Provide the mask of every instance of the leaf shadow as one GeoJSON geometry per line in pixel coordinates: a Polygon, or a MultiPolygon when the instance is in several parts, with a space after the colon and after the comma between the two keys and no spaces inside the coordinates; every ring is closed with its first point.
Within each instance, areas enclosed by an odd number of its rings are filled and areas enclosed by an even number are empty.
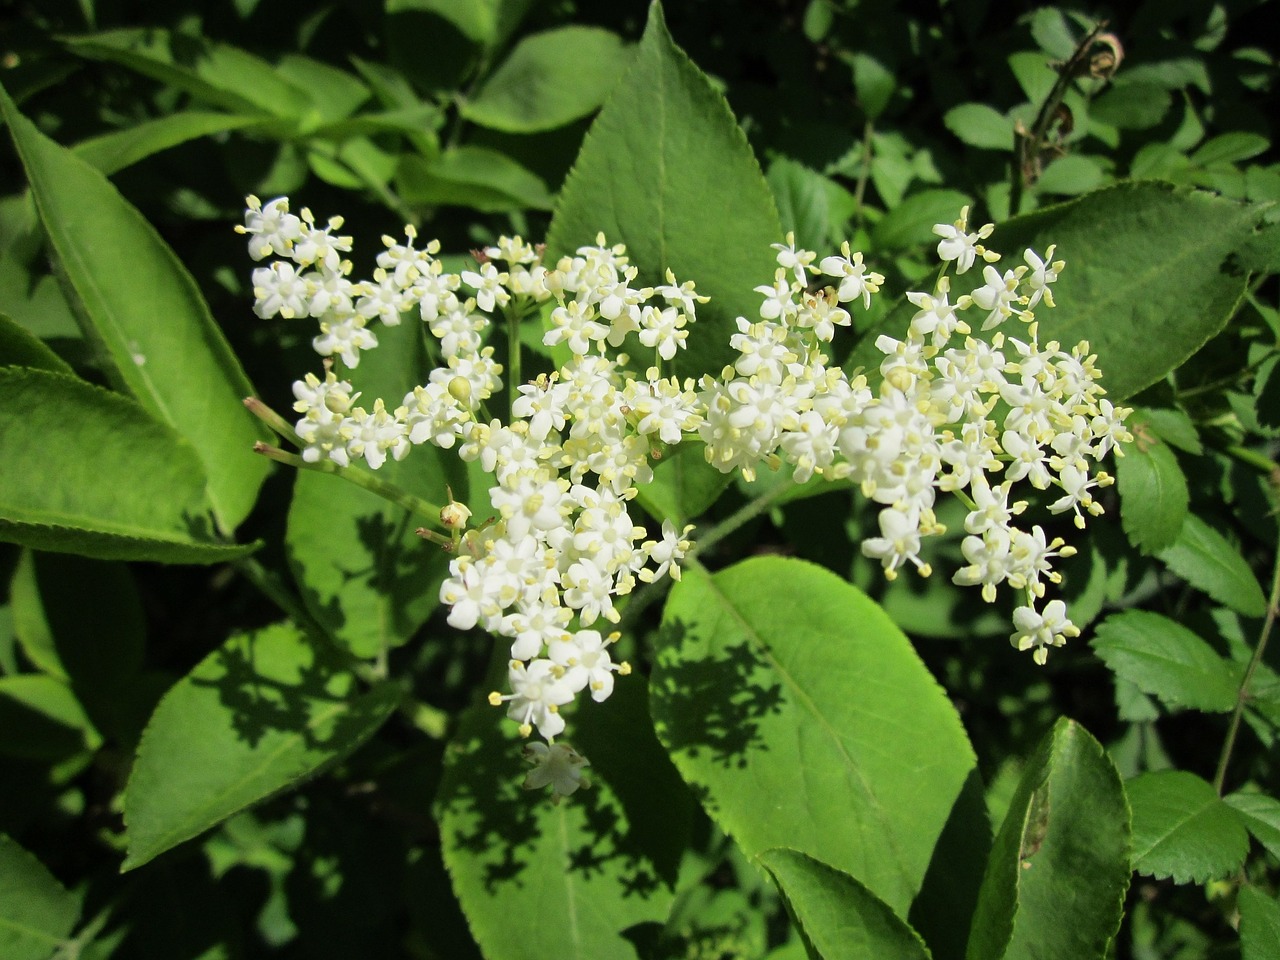
{"type": "Polygon", "coordinates": [[[705,753],[720,766],[744,768],[749,764],[748,753],[770,749],[761,731],[761,722],[770,715],[783,712],[784,690],[762,652],[748,640],[714,651],[678,617],[663,623],[656,641],[656,667],[651,685],[659,734],[669,750],[697,758],[705,753]]]}

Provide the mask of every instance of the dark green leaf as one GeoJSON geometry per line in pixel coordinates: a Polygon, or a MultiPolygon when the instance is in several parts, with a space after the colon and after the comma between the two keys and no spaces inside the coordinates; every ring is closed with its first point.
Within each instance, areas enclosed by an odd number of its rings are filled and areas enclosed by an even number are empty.
{"type": "Polygon", "coordinates": [[[191,140],[263,122],[261,116],[195,111],[182,111],[83,141],[72,148],[75,155],[107,176],[127,168],[145,158],[191,140]]]}
{"type": "Polygon", "coordinates": [[[1262,616],[1266,610],[1266,600],[1256,578],[1238,549],[1215,529],[1194,514],[1188,514],[1173,545],[1158,554],[1159,558],[1188,583],[1209,595],[1214,600],[1250,617],[1262,616]]]}
{"type": "Polygon", "coordinates": [[[96,749],[102,744],[102,738],[68,684],[56,678],[38,674],[20,674],[0,677],[0,755],[53,762],[96,749]]]}
{"type": "Polygon", "coordinates": [[[554,805],[548,791],[522,793],[519,785],[527,768],[520,762],[520,742],[502,711],[480,702],[465,714],[448,754],[437,808],[446,865],[477,942],[490,960],[522,960],[539,957],[586,960],[637,955],[628,937],[639,924],[661,924],[669,914],[679,857],[688,837],[692,802],[651,733],[641,680],[622,678],[606,703],[584,703],[573,720],[574,744],[592,764],[586,771],[593,784],[554,805]]]}
{"type": "Polygon", "coordinates": [[[723,473],[706,462],[701,445],[685,443],[671,451],[653,466],[654,480],[638,487],[637,502],[651,515],[660,520],[669,519],[678,524],[689,522],[699,517],[733,481],[733,475],[723,473]]]}
{"type": "MultiPolygon", "coordinates": [[[[712,575],[690,568],[668,598],[652,683],[653,710],[659,734],[685,778],[703,791],[706,808],[750,856],[781,845],[812,855],[855,878],[902,917],[919,891],[940,837],[974,768],[973,754],[955,712],[906,639],[870,599],[828,571],[800,561],[761,556],[712,575]]],[[[985,828],[982,817],[962,827],[980,839],[985,828]]]]}
{"type": "Polygon", "coordinates": [[[423,205],[437,204],[471,206],[484,212],[503,211],[523,208],[551,209],[552,198],[543,180],[504,153],[484,147],[465,145],[447,150],[431,160],[410,156],[403,157],[397,176],[398,191],[406,202],[423,205]]]}
{"type": "Polygon", "coordinates": [[[1110,615],[1099,627],[1091,645],[1102,660],[1119,676],[1134,683],[1145,693],[1155,696],[1168,707],[1227,712],[1234,708],[1240,679],[1240,668],[1220,655],[1205,641],[1175,621],[1152,612],[1131,610],[1110,615]]]}
{"type": "Polygon", "coordinates": [[[524,38],[484,82],[474,96],[461,102],[461,115],[482,126],[510,133],[532,133],[557,128],[591,113],[603,103],[628,64],[629,55],[620,37],[607,30],[574,24],[524,38]]]}
{"type": "Polygon", "coordinates": [[[1224,798],[1240,815],[1248,831],[1274,856],[1280,859],[1280,800],[1266,794],[1251,792],[1237,792],[1224,798]]]}
{"type": "Polygon", "coordinates": [[[68,892],[36,858],[7,836],[0,834],[0,955],[7,960],[48,960],[69,936],[80,913],[79,897],[68,892]]]}
{"type": "Polygon", "coordinates": [[[0,104],[24,165],[50,243],[89,326],[106,347],[121,382],[155,418],[170,425],[193,444],[208,475],[209,497],[221,527],[229,533],[247,516],[270,464],[251,453],[254,442],[268,436],[241,404],[253,390],[203,300],[193,279],[152,227],[97,170],[47,138],[19,113],[5,94],[0,94],[0,104]]]}
{"type": "Polygon", "coordinates": [[[124,812],[128,835],[128,855],[123,869],[135,868],[242,809],[292,786],[352,752],[379,728],[401,700],[403,689],[389,682],[362,692],[354,676],[291,625],[278,625],[251,633],[236,635],[202,661],[163,697],[144,733],[125,793],[124,812]]]}
{"type": "Polygon", "coordinates": [[[0,369],[0,432],[4,455],[0,457],[0,538],[38,548],[108,559],[147,559],[179,563],[221,563],[254,549],[220,542],[211,537],[203,467],[191,446],[129,399],[65,375],[18,368],[0,369]]]}
{"type": "Polygon", "coordinates": [[[1251,885],[1240,889],[1237,902],[1240,913],[1241,960],[1280,960],[1280,903],[1251,885]]]}
{"type": "Polygon", "coordinates": [[[1041,743],[1025,770],[991,851],[967,954],[969,960],[1031,957],[1066,960],[1104,957],[1120,925],[1129,877],[1129,820],[1121,778],[1100,744],[1079,725],[1063,717],[1041,743]]]}
{"type": "Polygon", "coordinates": [[[872,233],[872,246],[877,252],[918,246],[930,242],[934,224],[954,222],[962,208],[970,204],[972,198],[955,190],[933,189],[914,194],[892,209],[878,223],[872,233]]]}
{"type": "Polygon", "coordinates": [[[1054,160],[1047,166],[1035,185],[1037,193],[1075,196],[1097,188],[1104,182],[1105,176],[1104,170],[1096,159],[1078,154],[1072,154],[1054,160]]]}
{"type": "Polygon", "coordinates": [[[1069,345],[1088,339],[1104,375],[1103,384],[1117,402],[1168,374],[1223,328],[1244,292],[1245,274],[1228,268],[1230,257],[1248,238],[1259,215],[1256,209],[1205,193],[1154,183],[1126,183],[1008,221],[999,227],[986,245],[1021,263],[1021,248],[1030,246],[1042,255],[1051,242],[1068,265],[1055,287],[1056,310],[1037,310],[1041,336],[1069,345]]]}
{"type": "Polygon", "coordinates": [[[30,368],[69,375],[73,372],[71,367],[38,338],[4,314],[0,314],[0,366],[12,366],[30,368]]]}
{"type": "Polygon", "coordinates": [[[758,854],[756,859],[772,876],[805,938],[823,960],[861,960],[872,957],[878,960],[928,960],[930,953],[918,933],[854,878],[800,852],[773,847],[758,854]]]}
{"type": "Polygon", "coordinates": [[[1125,784],[1133,815],[1133,867],[1137,872],[1160,879],[1170,877],[1177,883],[1203,883],[1229,875],[1239,869],[1248,851],[1248,834],[1237,811],[1220,799],[1210,784],[1188,771],[1169,770],[1143,774],[1125,784]]]}
{"type": "Polygon", "coordinates": [[[681,376],[719,370],[731,355],[728,343],[737,316],[757,316],[760,302],[753,287],[770,281],[776,268],[770,244],[781,240],[782,232],[770,193],[746,139],[723,98],[675,44],[667,30],[659,5],[654,3],[633,64],[593,123],[561,192],[547,239],[553,257],[592,243],[602,231],[610,243],[624,242],[643,283],[662,283],[665,271],[672,270],[680,281],[695,280],[699,292],[713,299],[697,309],[698,321],[675,365],[681,376]]]}
{"type": "Polygon", "coordinates": [[[897,79],[894,72],[888,68],[878,59],[869,53],[857,52],[850,56],[855,89],[861,109],[868,119],[874,121],[880,116],[888,105],[897,87],[897,79]]]}
{"type": "Polygon", "coordinates": [[[197,37],[153,28],[125,28],[63,39],[80,56],[115,62],[181,90],[206,103],[232,112],[247,113],[260,112],[283,118],[301,118],[311,104],[305,92],[284,78],[275,66],[238,48],[197,37]]]}
{"type": "Polygon", "coordinates": [[[1191,163],[1200,166],[1209,166],[1215,164],[1235,164],[1252,158],[1265,152],[1270,145],[1267,138],[1256,133],[1240,131],[1232,131],[1212,138],[1201,145],[1190,156],[1191,163]]]}

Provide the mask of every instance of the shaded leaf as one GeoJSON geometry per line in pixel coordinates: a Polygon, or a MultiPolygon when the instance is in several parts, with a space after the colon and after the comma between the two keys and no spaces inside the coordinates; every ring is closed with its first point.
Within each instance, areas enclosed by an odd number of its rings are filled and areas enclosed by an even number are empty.
{"type": "Polygon", "coordinates": [[[124,809],[129,851],[122,869],[135,868],[242,809],[294,785],[350,753],[377,730],[399,703],[404,691],[388,682],[361,692],[355,677],[293,626],[281,625],[234,636],[200,663],[163,697],[144,732],[125,793],[124,809]]]}
{"type": "Polygon", "coordinates": [[[16,366],[69,375],[73,374],[72,368],[37,337],[5,315],[0,313],[0,366],[16,366]]]}
{"type": "Polygon", "coordinates": [[[59,761],[83,752],[96,750],[102,743],[102,738],[68,684],[54,677],[37,674],[20,674],[0,677],[0,755],[51,762],[59,761]]]}
{"type": "Polygon", "coordinates": [[[181,111],[98,136],[78,143],[73,149],[75,155],[108,176],[127,168],[145,158],[191,140],[263,122],[261,116],[199,111],[181,111]]]}
{"type": "Polygon", "coordinates": [[[954,107],[947,111],[943,119],[945,126],[966,145],[1003,151],[1012,151],[1014,143],[1014,132],[1012,122],[993,108],[982,103],[965,103],[954,107]]]}
{"type": "Polygon", "coordinates": [[[520,741],[502,711],[480,702],[467,711],[449,748],[437,806],[445,861],[475,939],[490,960],[525,960],[534,956],[585,960],[636,955],[628,935],[640,925],[663,923],[671,908],[679,857],[687,840],[693,804],[650,732],[643,686],[638,677],[622,679],[606,703],[583,703],[580,728],[573,731],[573,744],[589,760],[592,785],[553,805],[549,792],[523,793],[519,785],[528,768],[520,762],[520,741]]]}
{"type": "Polygon", "coordinates": [[[551,209],[552,197],[545,184],[538,176],[503,153],[483,147],[465,145],[452,148],[429,160],[412,156],[402,157],[397,176],[398,191],[406,202],[424,205],[440,204],[470,206],[485,212],[500,211],[523,208],[551,209]]]}
{"type": "MultiPolygon", "coordinates": [[[[653,711],[659,735],[687,781],[698,787],[708,811],[750,856],[783,845],[811,855],[854,877],[902,917],[919,891],[939,840],[974,766],[973,755],[955,712],[906,639],[870,599],[828,571],[799,561],[763,556],[743,562],[711,576],[696,568],[687,570],[668,598],[652,682],[653,711]]],[[[985,817],[962,827],[981,839],[985,817]]],[[[973,890],[975,878],[951,888],[973,890]]]]}
{"type": "Polygon", "coordinates": [[[1091,645],[1100,658],[1120,677],[1132,682],[1143,692],[1157,697],[1167,706],[1228,713],[1235,707],[1240,678],[1240,667],[1221,656],[1204,640],[1175,621],[1153,612],[1130,610],[1111,615],[1099,625],[1091,645]]]}
{"type": "Polygon", "coordinates": [[[1129,819],[1121,777],[1099,743],[1075,722],[1063,717],[1045,737],[1024,770],[988,860],[967,955],[970,960],[1033,957],[1070,959],[1104,956],[1120,925],[1129,877],[1129,819]]]}
{"type": "Polygon", "coordinates": [[[610,243],[624,242],[644,284],[663,283],[666,270],[672,270],[679,281],[696,280],[698,292],[713,298],[699,307],[688,350],[679,353],[673,364],[681,376],[717,370],[733,355],[728,343],[737,316],[757,316],[760,301],[752,288],[771,280],[776,266],[770,245],[783,237],[773,201],[751,148],[723,98],[671,38],[656,2],[631,66],[592,125],[560,193],[546,241],[552,258],[594,242],[601,231],[610,243]]]}
{"type": "Polygon", "coordinates": [[[880,960],[926,960],[931,956],[919,934],[854,878],[802,853],[780,847],[761,852],[755,859],[772,875],[805,939],[823,960],[861,960],[872,956],[880,960]]]}
{"type": "Polygon", "coordinates": [[[1133,817],[1133,867],[1137,872],[1160,879],[1170,877],[1177,883],[1203,883],[1229,875],[1239,869],[1248,851],[1248,834],[1235,810],[1219,798],[1211,784],[1186,771],[1168,770],[1144,774],[1125,783],[1133,817]]]}

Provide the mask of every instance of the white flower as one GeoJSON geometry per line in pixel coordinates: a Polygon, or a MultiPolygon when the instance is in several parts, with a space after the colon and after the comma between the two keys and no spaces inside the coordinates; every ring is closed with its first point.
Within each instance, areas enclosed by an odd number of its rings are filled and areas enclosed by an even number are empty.
{"type": "Polygon", "coordinates": [[[823,259],[820,264],[821,273],[840,279],[837,295],[840,302],[849,302],[859,298],[863,300],[864,307],[869,308],[872,294],[877,293],[885,278],[880,274],[868,271],[863,262],[863,255],[859,252],[851,254],[849,245],[847,241],[841,245],[841,257],[830,256],[823,259]]]}
{"type": "Polygon", "coordinates": [[[785,244],[772,243],[772,247],[777,253],[776,262],[785,269],[792,271],[799,285],[803,287],[807,284],[807,269],[816,258],[816,252],[800,249],[795,246],[795,236],[793,232],[787,232],[785,244]]]}
{"type": "Polygon", "coordinates": [[[1045,259],[1041,260],[1029,247],[1024,253],[1024,258],[1030,270],[1022,281],[1030,291],[1026,309],[1032,309],[1043,299],[1050,308],[1055,306],[1049,286],[1057,280],[1059,274],[1065,266],[1065,261],[1051,262],[1055,249],[1055,245],[1050,245],[1046,252],[1045,259]]]}
{"type": "Polygon", "coordinates": [[[558,803],[581,787],[590,787],[590,780],[583,774],[583,768],[591,765],[587,759],[563,742],[549,744],[536,741],[524,745],[523,759],[533,767],[521,785],[526,790],[540,789],[550,784],[553,790],[552,801],[558,803]]]}
{"type": "Polygon", "coordinates": [[[1016,629],[1011,638],[1012,645],[1020,650],[1034,649],[1033,659],[1042,666],[1047,660],[1049,646],[1063,646],[1066,638],[1078,636],[1081,631],[1066,617],[1066,608],[1063,600],[1055,599],[1046,604],[1042,613],[1038,613],[1032,606],[1020,606],[1013,612],[1013,621],[1016,629]]]}
{"type": "Polygon", "coordinates": [[[309,316],[309,287],[304,277],[298,273],[293,264],[277,260],[267,267],[258,268],[253,271],[252,281],[255,298],[254,313],[262,319],[270,319],[278,314],[286,319],[309,316]]]}
{"type": "Polygon", "coordinates": [[[557,708],[574,700],[574,692],[565,679],[562,668],[548,659],[539,659],[527,664],[518,660],[512,660],[509,666],[509,685],[514,693],[507,695],[491,693],[488,701],[495,706],[508,701],[507,717],[519,721],[522,736],[530,736],[535,726],[544,739],[550,740],[564,730],[565,722],[557,708]]]}
{"type": "Polygon", "coordinates": [[[564,669],[564,679],[575,692],[590,688],[593,701],[601,702],[611,695],[614,685],[614,671],[626,676],[631,671],[627,663],[613,664],[607,648],[618,639],[619,635],[615,633],[606,638],[594,630],[581,630],[564,639],[552,642],[549,646],[549,657],[564,669]]]}
{"type": "Polygon", "coordinates": [[[321,335],[313,339],[313,347],[320,356],[339,355],[348,368],[358,367],[360,351],[376,348],[378,343],[376,336],[365,328],[365,319],[355,315],[320,323],[321,335]]]}
{"type": "Polygon", "coordinates": [[[510,299],[510,294],[503,286],[508,279],[508,274],[499,272],[491,263],[485,263],[480,266],[479,272],[467,271],[462,272],[461,279],[476,290],[476,303],[484,312],[492,312],[496,306],[505,305],[510,299]]]}
{"type": "Polygon", "coordinates": [[[973,266],[978,256],[989,259],[989,254],[981,247],[980,242],[990,236],[994,229],[994,224],[986,224],[976,233],[967,233],[968,206],[962,208],[960,218],[952,224],[935,224],[931,231],[942,238],[937,248],[937,255],[942,262],[956,262],[957,274],[963,274],[973,266]]]}
{"type": "Polygon", "coordinates": [[[289,256],[292,245],[301,235],[302,223],[297,216],[290,213],[288,197],[279,197],[268,202],[264,207],[255,196],[247,196],[243,226],[236,227],[236,231],[249,236],[248,251],[253,260],[258,261],[273,253],[278,256],[289,256]]]}
{"type": "Polygon", "coordinates": [[[882,536],[864,540],[861,549],[865,556],[881,561],[887,581],[897,577],[897,569],[904,560],[914,564],[922,576],[929,576],[931,567],[918,557],[921,548],[920,515],[912,511],[905,511],[890,507],[880,511],[878,520],[882,536]]]}

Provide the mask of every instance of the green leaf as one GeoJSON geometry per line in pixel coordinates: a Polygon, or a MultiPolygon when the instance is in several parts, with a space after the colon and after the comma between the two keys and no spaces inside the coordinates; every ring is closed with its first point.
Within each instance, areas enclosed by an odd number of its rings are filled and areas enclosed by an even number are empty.
{"type": "Polygon", "coordinates": [[[673,365],[681,376],[717,371],[733,356],[728,344],[738,316],[757,316],[760,304],[753,287],[771,281],[776,267],[770,245],[783,237],[770,192],[750,147],[723,98],[674,43],[655,2],[632,65],[592,125],[559,197],[547,239],[552,258],[592,243],[602,231],[610,243],[624,242],[644,284],[663,283],[665,271],[672,270],[680,281],[696,280],[698,292],[713,299],[699,308],[687,351],[680,352],[673,365]]]}
{"type": "Polygon", "coordinates": [[[410,156],[403,157],[397,175],[397,190],[406,202],[422,205],[456,205],[473,207],[483,212],[505,211],[522,208],[551,209],[552,197],[545,184],[538,176],[503,153],[483,147],[465,145],[448,149],[431,160],[410,156]]]}
{"type": "Polygon", "coordinates": [[[429,11],[448,21],[470,40],[484,46],[493,46],[518,25],[529,0],[390,0],[387,7],[388,14],[406,11],[429,11]]]}
{"type": "Polygon", "coordinates": [[[86,692],[105,692],[125,682],[142,667],[145,630],[145,618],[131,572],[125,564],[94,560],[70,555],[23,552],[10,585],[14,631],[28,659],[43,672],[59,679],[82,683],[86,692]]]}
{"type": "Polygon", "coordinates": [[[80,914],[79,897],[67,891],[39,860],[7,836],[0,833],[0,955],[9,960],[48,960],[69,936],[80,914]]]}
{"type": "Polygon", "coordinates": [[[1220,655],[1205,641],[1175,621],[1152,612],[1132,610],[1111,615],[1099,625],[1090,646],[1117,676],[1135,683],[1142,692],[1155,696],[1168,707],[1227,712],[1235,707],[1240,678],[1240,668],[1220,655]]]}
{"type": "Polygon", "coordinates": [[[1014,131],[1012,121],[988,105],[977,103],[964,103],[948,110],[943,119],[945,126],[964,143],[971,146],[1002,151],[1012,151],[1014,143],[1014,131]]]}
{"type": "Polygon", "coordinates": [[[1137,872],[1160,879],[1171,877],[1177,883],[1203,883],[1230,875],[1240,868],[1248,851],[1248,834],[1235,810],[1220,799],[1211,785],[1196,775],[1184,771],[1166,770],[1142,775],[1125,783],[1133,817],[1133,867],[1137,872]]]}
{"type": "Polygon", "coordinates": [[[381,726],[403,697],[402,687],[388,682],[362,692],[354,676],[295,627],[283,624],[234,636],[200,663],[163,697],[144,732],[126,790],[124,804],[129,852],[122,869],[133,869],[235,813],[315,774],[352,752],[381,726]]]}
{"type": "Polygon", "coordinates": [[[1172,409],[1142,409],[1141,420],[1149,425],[1157,436],[1171,445],[1187,452],[1198,455],[1204,451],[1195,425],[1184,411],[1172,409]]]}
{"type": "Polygon", "coordinates": [[[960,210],[972,202],[969,196],[954,190],[930,189],[912,195],[886,213],[872,232],[872,246],[878,252],[929,244],[933,226],[939,223],[951,223],[958,215],[960,210]]]}
{"type": "Polygon", "coordinates": [[[1163,184],[1138,182],[1118,185],[1011,220],[997,227],[987,246],[1020,263],[1022,248],[1030,246],[1042,255],[1051,242],[1068,265],[1054,288],[1057,309],[1037,311],[1041,334],[1069,346],[1088,339],[1104,375],[1103,383],[1114,401],[1122,400],[1160,379],[1183,362],[1226,325],[1244,291],[1246,275],[1227,266],[1235,250],[1246,242],[1259,215],[1256,209],[1205,193],[1163,184]]]}
{"type": "Polygon", "coordinates": [[[0,366],[16,366],[69,375],[73,374],[72,368],[37,337],[5,315],[0,313],[0,366]]]}
{"type": "Polygon", "coordinates": [[[1104,182],[1105,172],[1095,158],[1078,154],[1072,154],[1053,160],[1046,168],[1043,174],[1036,182],[1035,188],[1037,193],[1044,194],[1078,195],[1097,188],[1104,182]]]}
{"type": "Polygon", "coordinates": [[[104,344],[124,385],[155,418],[171,426],[193,443],[208,476],[209,498],[222,529],[231,532],[250,511],[270,464],[252,453],[253,443],[268,436],[241,404],[254,391],[214,321],[193,279],[156,232],[99,172],[42,134],[0,92],[0,104],[28,176],[39,212],[56,257],[91,329],[104,344]]]}
{"type": "Polygon", "coordinates": [[[868,120],[874,121],[880,116],[888,105],[897,87],[897,78],[894,72],[873,55],[863,52],[854,52],[850,56],[854,85],[860,107],[868,120]]]}
{"type": "Polygon", "coordinates": [[[1204,143],[1193,152],[1189,158],[1192,164],[1205,167],[1216,164],[1236,164],[1264,153],[1270,145],[1266,137],[1256,133],[1240,131],[1232,131],[1212,138],[1204,143]]]}
{"type": "Polygon", "coordinates": [[[522,793],[520,784],[524,771],[513,723],[484,701],[466,711],[448,753],[437,806],[445,863],[477,943],[490,960],[522,960],[539,957],[586,960],[637,955],[628,934],[640,924],[661,924],[670,913],[679,859],[689,835],[693,802],[652,735],[641,678],[620,679],[611,697],[603,703],[584,702],[573,730],[574,744],[592,765],[586,771],[593,784],[555,805],[548,792],[522,793]]]}
{"type": "Polygon", "coordinates": [[[1237,902],[1240,913],[1241,960],[1280,960],[1280,903],[1253,886],[1245,886],[1239,892],[1237,902]]]}
{"type": "Polygon", "coordinates": [[[156,28],[124,28],[89,35],[62,38],[72,51],[84,57],[115,62],[184,92],[205,103],[236,113],[262,113],[281,118],[302,118],[312,104],[306,92],[288,81],[275,66],[238,48],[187,34],[179,34],[156,28]]]}
{"type": "Polygon", "coordinates": [[[0,676],[0,755],[49,762],[56,762],[87,751],[95,751],[102,743],[102,738],[68,684],[54,677],[36,674],[0,676]]]}
{"type": "Polygon", "coordinates": [[[653,465],[654,480],[638,487],[637,501],[650,515],[659,520],[670,520],[678,525],[695,520],[712,505],[733,480],[733,475],[723,473],[706,462],[701,444],[685,444],[677,447],[653,465]]]}
{"type": "MultiPolygon", "coordinates": [[[[436,520],[416,515],[341,478],[303,470],[296,478],[285,540],[289,563],[308,610],[327,631],[355,656],[369,658],[406,643],[438,605],[438,588],[448,566],[448,554],[415,534],[415,530],[436,520]]],[[[413,384],[426,383],[430,367],[423,344],[423,326],[413,315],[397,327],[379,327],[379,349],[365,353],[358,368],[344,375],[371,407],[374,398],[383,397],[391,409],[413,384]]],[[[452,484],[455,497],[464,502],[467,494],[465,480],[445,474],[445,465],[457,462],[429,443],[414,447],[403,462],[388,461],[378,472],[378,477],[439,505],[447,503],[446,486],[452,484]]],[[[366,469],[358,463],[349,470],[366,469]]]]}
{"type": "Polygon", "coordinates": [[[1158,553],[1158,557],[1192,586],[1206,593],[1213,599],[1248,617],[1260,617],[1266,612],[1266,600],[1255,576],[1238,550],[1210,525],[1194,514],[1189,514],[1172,546],[1158,553]]]}
{"type": "Polygon", "coordinates": [[[1246,828],[1272,855],[1280,859],[1280,800],[1266,794],[1253,792],[1238,792],[1224,797],[1225,802],[1232,806],[1239,814],[1246,828]]]}
{"type": "Polygon", "coordinates": [[[1186,478],[1173,452],[1139,416],[1129,422],[1137,441],[1125,449],[1125,455],[1116,459],[1116,477],[1121,500],[1121,519],[1123,528],[1131,543],[1148,556],[1168,548],[1175,542],[1187,516],[1189,495],[1186,478]]]}
{"type": "Polygon", "coordinates": [[[199,111],[181,111],[80,142],[72,149],[75,155],[107,176],[129,167],[143,159],[183,143],[196,139],[262,122],[261,116],[199,111]]]}
{"type": "Polygon", "coordinates": [[[459,103],[461,115],[482,126],[504,132],[524,134],[554,129],[594,112],[605,100],[626,67],[629,59],[626,46],[618,35],[600,28],[572,25],[536,34],[521,40],[472,97],[459,103]]]}
{"type": "MultiPolygon", "coordinates": [[[[652,682],[652,707],[659,734],[686,780],[698,788],[710,813],[751,857],[777,845],[804,852],[852,876],[902,917],[919,891],[941,836],[974,769],[973,754],[956,713],[907,640],[872,600],[828,571],[797,560],[763,557],[746,560],[712,576],[697,568],[687,570],[668,598],[652,682]]],[[[981,839],[986,817],[962,827],[981,839]]]]}
{"type": "Polygon", "coordinates": [[[1090,118],[1121,129],[1140,130],[1157,126],[1164,118],[1172,102],[1172,96],[1169,90],[1157,84],[1122,82],[1123,72],[1113,85],[1090,104],[1090,118]]]}
{"type": "Polygon", "coordinates": [[[920,936],[885,904],[854,878],[800,852],[781,848],[773,848],[760,853],[756,859],[770,874],[777,885],[805,939],[823,960],[861,960],[872,957],[882,960],[928,960],[930,953],[920,936]]]}
{"type": "Polygon", "coordinates": [[[0,435],[4,441],[0,462],[0,539],[38,548],[108,559],[146,559],[177,563],[216,563],[233,559],[255,548],[219,542],[210,535],[203,467],[191,446],[129,399],[62,374],[6,367],[0,370],[0,435]]]}
{"type": "Polygon", "coordinates": [[[969,960],[1030,957],[1066,960],[1104,957],[1120,925],[1129,877],[1129,818],[1121,778],[1100,744],[1076,722],[1062,717],[1043,740],[1025,768],[1005,819],[993,843],[967,953],[969,960]]]}

